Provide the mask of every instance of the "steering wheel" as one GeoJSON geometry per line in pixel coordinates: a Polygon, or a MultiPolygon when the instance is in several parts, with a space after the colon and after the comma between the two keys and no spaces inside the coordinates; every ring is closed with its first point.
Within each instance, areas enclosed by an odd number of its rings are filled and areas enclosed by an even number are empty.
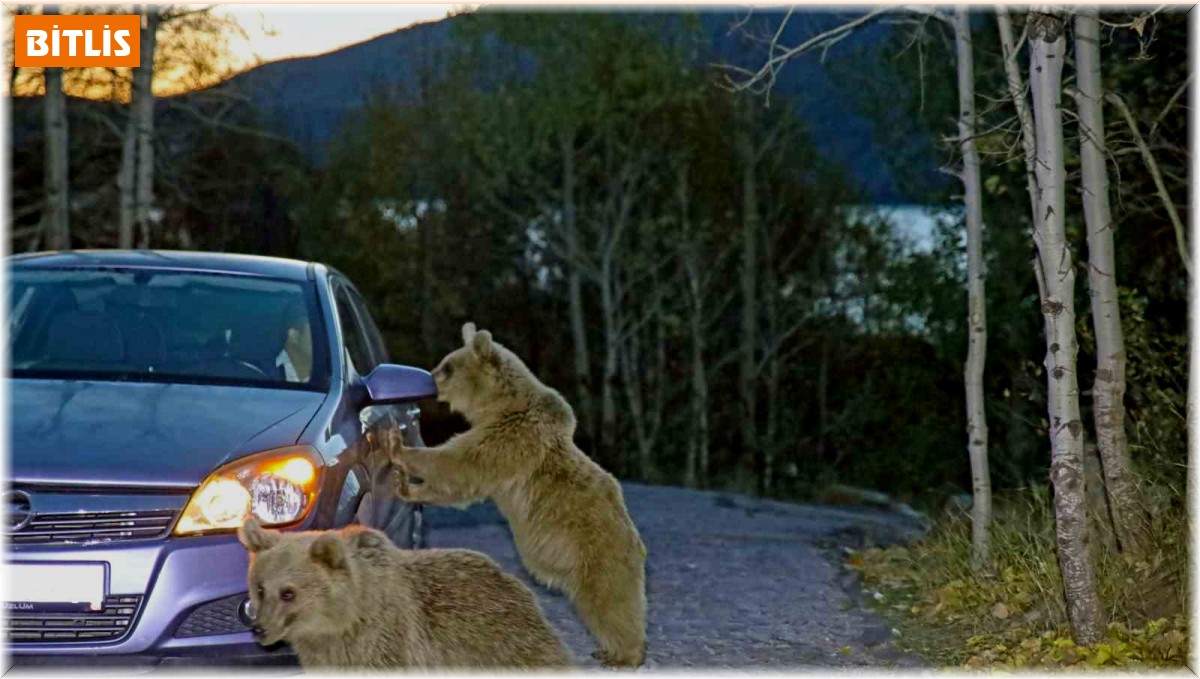
{"type": "Polygon", "coordinates": [[[270,376],[260,368],[244,361],[228,356],[215,356],[197,361],[187,366],[188,371],[194,370],[206,373],[213,373],[218,376],[236,378],[242,377],[265,378],[270,376]]]}
{"type": "Polygon", "coordinates": [[[248,362],[237,359],[229,359],[234,361],[242,366],[246,367],[263,377],[269,377],[267,373],[260,368],[248,362]]]}

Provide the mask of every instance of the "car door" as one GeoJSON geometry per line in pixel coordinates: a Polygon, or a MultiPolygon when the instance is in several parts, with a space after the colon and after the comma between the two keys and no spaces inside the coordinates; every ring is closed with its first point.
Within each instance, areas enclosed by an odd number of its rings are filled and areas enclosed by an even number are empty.
{"type": "MultiPolygon", "coordinates": [[[[394,430],[400,430],[407,445],[423,445],[415,424],[418,411],[413,405],[367,405],[358,412],[361,437],[357,447],[361,454],[357,456],[367,482],[356,513],[357,522],[385,531],[401,547],[419,547],[423,539],[423,524],[420,508],[409,505],[394,495],[392,479],[394,468],[386,458],[378,454],[378,447],[366,443],[369,436],[377,442],[382,441],[394,430]]],[[[388,360],[385,344],[361,297],[348,281],[340,277],[333,280],[333,295],[345,346],[348,382],[367,375],[379,364],[388,360]]]]}

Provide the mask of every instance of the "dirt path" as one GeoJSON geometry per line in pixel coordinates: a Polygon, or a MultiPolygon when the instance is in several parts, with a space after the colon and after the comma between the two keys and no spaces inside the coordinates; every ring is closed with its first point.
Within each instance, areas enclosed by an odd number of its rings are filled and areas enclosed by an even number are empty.
{"type": "MultiPolygon", "coordinates": [[[[826,544],[834,534],[865,531],[877,535],[902,535],[916,530],[911,520],[892,514],[763,501],[726,494],[626,484],[624,494],[648,549],[648,668],[704,667],[715,668],[864,667],[919,667],[921,662],[894,649],[890,629],[856,602],[844,573],[831,561],[826,544]]],[[[532,584],[519,563],[507,526],[491,505],[479,505],[466,512],[439,508],[429,510],[430,546],[471,548],[485,552],[532,584]]],[[[594,647],[564,598],[534,585],[551,620],[584,665],[595,665],[589,655],[594,647]]]]}

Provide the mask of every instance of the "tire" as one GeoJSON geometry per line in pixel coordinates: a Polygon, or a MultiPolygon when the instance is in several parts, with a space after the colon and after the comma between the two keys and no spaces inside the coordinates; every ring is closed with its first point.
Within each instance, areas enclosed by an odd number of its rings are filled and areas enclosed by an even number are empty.
{"type": "Polygon", "coordinates": [[[425,547],[427,534],[427,525],[424,519],[424,509],[422,505],[410,504],[397,500],[386,524],[380,528],[398,547],[405,549],[419,549],[425,547]]]}

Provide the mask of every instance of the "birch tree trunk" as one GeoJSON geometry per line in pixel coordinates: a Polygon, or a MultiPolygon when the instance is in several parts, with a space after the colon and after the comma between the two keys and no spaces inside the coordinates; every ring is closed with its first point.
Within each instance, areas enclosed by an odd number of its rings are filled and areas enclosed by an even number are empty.
{"type": "MultiPolygon", "coordinates": [[[[434,226],[432,221],[439,218],[431,203],[422,216],[417,216],[416,225],[420,258],[420,327],[422,342],[422,347],[425,352],[425,357],[432,364],[438,360],[435,351],[435,340],[433,300],[435,283],[433,270],[434,252],[433,236],[434,226]]],[[[419,209],[415,205],[413,210],[419,209]]]]}
{"type": "Polygon", "coordinates": [[[137,147],[135,220],[139,228],[139,248],[150,248],[154,203],[153,185],[154,179],[154,96],[152,90],[153,68],[157,29],[159,21],[158,9],[152,5],[143,5],[143,23],[141,41],[141,62],[134,75],[132,104],[136,116],[137,147]]]}
{"type": "Polygon", "coordinates": [[[574,371],[576,398],[586,437],[593,446],[596,441],[596,418],[591,396],[591,377],[582,293],[582,277],[578,261],[579,252],[576,201],[575,136],[573,131],[561,135],[559,140],[562,166],[562,207],[563,231],[566,253],[569,313],[574,353],[574,371]]]}
{"type": "Polygon", "coordinates": [[[637,463],[638,479],[648,480],[651,450],[651,443],[645,413],[645,406],[642,396],[642,359],[639,332],[632,332],[619,353],[623,387],[629,407],[629,418],[632,425],[638,456],[637,463]]]}
{"type": "Polygon", "coordinates": [[[1038,192],[1035,172],[1036,152],[1036,142],[1033,118],[1024,90],[1023,80],[1017,65],[1017,50],[1007,6],[1003,5],[996,5],[996,13],[1009,95],[1017,112],[1021,130],[1021,138],[1027,177],[1027,190],[1029,195],[1032,221],[1032,225],[1035,229],[1039,221],[1037,212],[1038,192]]]}
{"type": "Polygon", "coordinates": [[[119,196],[118,243],[120,248],[129,249],[134,248],[135,212],[137,128],[137,117],[131,109],[127,122],[123,140],[121,161],[117,179],[119,196]]]}
{"type": "Polygon", "coordinates": [[[680,171],[677,189],[677,196],[680,207],[681,230],[683,234],[681,259],[688,293],[688,322],[690,346],[690,377],[689,400],[690,421],[684,482],[687,487],[694,488],[706,484],[708,467],[708,400],[707,367],[704,360],[705,346],[705,286],[700,264],[698,242],[692,231],[690,217],[690,195],[686,167],[680,171]]]}
{"type": "Polygon", "coordinates": [[[685,269],[691,301],[689,319],[691,363],[690,390],[690,406],[692,425],[689,429],[692,443],[689,447],[689,455],[684,485],[694,487],[707,485],[709,452],[708,397],[707,367],[705,363],[704,304],[703,293],[699,284],[699,263],[694,250],[687,255],[685,269]]]}
{"type": "Polygon", "coordinates": [[[1104,482],[1118,543],[1123,552],[1141,552],[1142,521],[1137,478],[1130,464],[1124,423],[1125,415],[1124,404],[1126,360],[1117,291],[1112,220],[1109,202],[1100,54],[1100,29],[1096,7],[1078,8],[1075,20],[1075,54],[1077,74],[1076,102],[1080,128],[1082,191],[1088,246],[1088,276],[1097,358],[1093,395],[1096,438],[1103,469],[1104,482]]]}
{"type": "Polygon", "coordinates": [[[759,441],[762,458],[761,491],[769,494],[774,486],[779,440],[778,436],[780,409],[778,394],[781,378],[782,358],[780,354],[781,332],[779,316],[779,286],[776,271],[776,263],[771,240],[764,235],[764,249],[762,267],[763,290],[761,295],[764,315],[764,334],[767,340],[764,352],[766,362],[765,395],[766,399],[765,430],[759,441]]]}
{"type": "Polygon", "coordinates": [[[828,451],[829,419],[828,392],[830,353],[830,330],[826,329],[822,334],[820,363],[818,370],[817,402],[818,412],[817,460],[823,465],[827,459],[828,451]]]}
{"type": "Polygon", "coordinates": [[[624,458],[615,447],[616,419],[615,382],[619,368],[618,361],[618,329],[611,257],[606,255],[599,274],[602,323],[605,342],[602,368],[600,440],[600,448],[604,456],[609,456],[617,472],[623,473],[624,458]]]}
{"type": "MultiPolygon", "coordinates": [[[[740,277],[742,302],[739,353],[739,381],[740,427],[743,455],[750,455],[757,473],[760,452],[757,447],[756,414],[757,410],[756,399],[757,290],[757,272],[759,263],[757,254],[758,222],[756,155],[750,136],[751,116],[749,102],[743,101],[741,118],[735,131],[735,142],[742,167],[742,259],[740,277]]],[[[762,477],[757,480],[762,491],[762,477]]]]}
{"type": "MultiPolygon", "coordinates": [[[[69,132],[66,114],[66,99],[62,87],[62,68],[45,68],[45,94],[43,103],[45,136],[45,167],[44,182],[46,197],[44,224],[47,247],[54,250],[63,250],[71,248],[69,202],[69,132]]],[[[44,14],[58,14],[57,7],[45,6],[44,14]]]]}
{"type": "Polygon", "coordinates": [[[651,395],[651,424],[652,428],[651,447],[646,456],[646,476],[651,479],[657,471],[653,457],[653,449],[657,446],[664,421],[664,411],[666,399],[667,359],[667,335],[665,314],[662,305],[662,292],[658,290],[657,279],[655,285],[656,291],[653,308],[655,337],[654,346],[653,374],[654,380],[651,395]]]}
{"type": "Polygon", "coordinates": [[[1047,9],[1031,13],[1029,23],[1030,75],[1036,138],[1037,217],[1033,234],[1045,293],[1040,304],[1047,330],[1047,352],[1044,364],[1047,374],[1051,455],[1051,479],[1053,486],[1059,561],[1073,635],[1078,644],[1091,645],[1100,639],[1104,630],[1090,549],[1083,467],[1083,424],[1080,418],[1074,304],[1075,272],[1064,229],[1065,179],[1061,102],[1063,62],[1065,57],[1064,21],[1047,9]]]}
{"type": "MultiPolygon", "coordinates": [[[[8,80],[9,86],[8,95],[10,99],[16,97],[15,84],[21,70],[15,66],[15,59],[8,62],[9,69],[8,80]]],[[[8,38],[8,44],[9,54],[15,54],[16,35],[15,24],[15,19],[9,23],[8,38]]],[[[27,6],[19,5],[10,6],[11,13],[14,17],[20,15],[25,15],[29,13],[27,6]]]]}
{"type": "Polygon", "coordinates": [[[598,264],[591,269],[596,283],[600,288],[604,351],[602,370],[601,398],[600,449],[612,460],[617,473],[626,473],[624,451],[615,444],[617,430],[616,394],[623,327],[622,305],[625,297],[621,279],[623,238],[633,219],[633,209],[639,198],[639,190],[649,160],[639,147],[626,146],[616,130],[605,135],[604,163],[609,175],[598,225],[600,249],[598,264]]]}
{"type": "Polygon", "coordinates": [[[963,161],[962,180],[964,185],[967,237],[968,336],[969,344],[964,376],[966,394],[968,450],[972,475],[973,498],[972,511],[972,567],[976,572],[986,570],[991,563],[990,548],[991,490],[988,462],[988,439],[983,382],[987,344],[985,276],[982,248],[982,217],[980,163],[975,141],[975,97],[971,30],[967,9],[960,5],[955,8],[954,23],[955,28],[959,106],[958,132],[963,161]]]}
{"type": "MultiPolygon", "coordinates": [[[[623,386],[629,407],[629,418],[632,424],[638,452],[637,467],[638,478],[644,481],[653,480],[655,476],[654,453],[662,427],[665,397],[666,352],[663,308],[661,302],[662,292],[655,278],[650,284],[651,301],[643,316],[632,321],[633,329],[627,333],[619,352],[623,386]],[[651,353],[643,351],[642,325],[652,327],[649,333],[653,336],[651,353]]],[[[624,319],[621,326],[629,325],[629,319],[624,319]]]]}

